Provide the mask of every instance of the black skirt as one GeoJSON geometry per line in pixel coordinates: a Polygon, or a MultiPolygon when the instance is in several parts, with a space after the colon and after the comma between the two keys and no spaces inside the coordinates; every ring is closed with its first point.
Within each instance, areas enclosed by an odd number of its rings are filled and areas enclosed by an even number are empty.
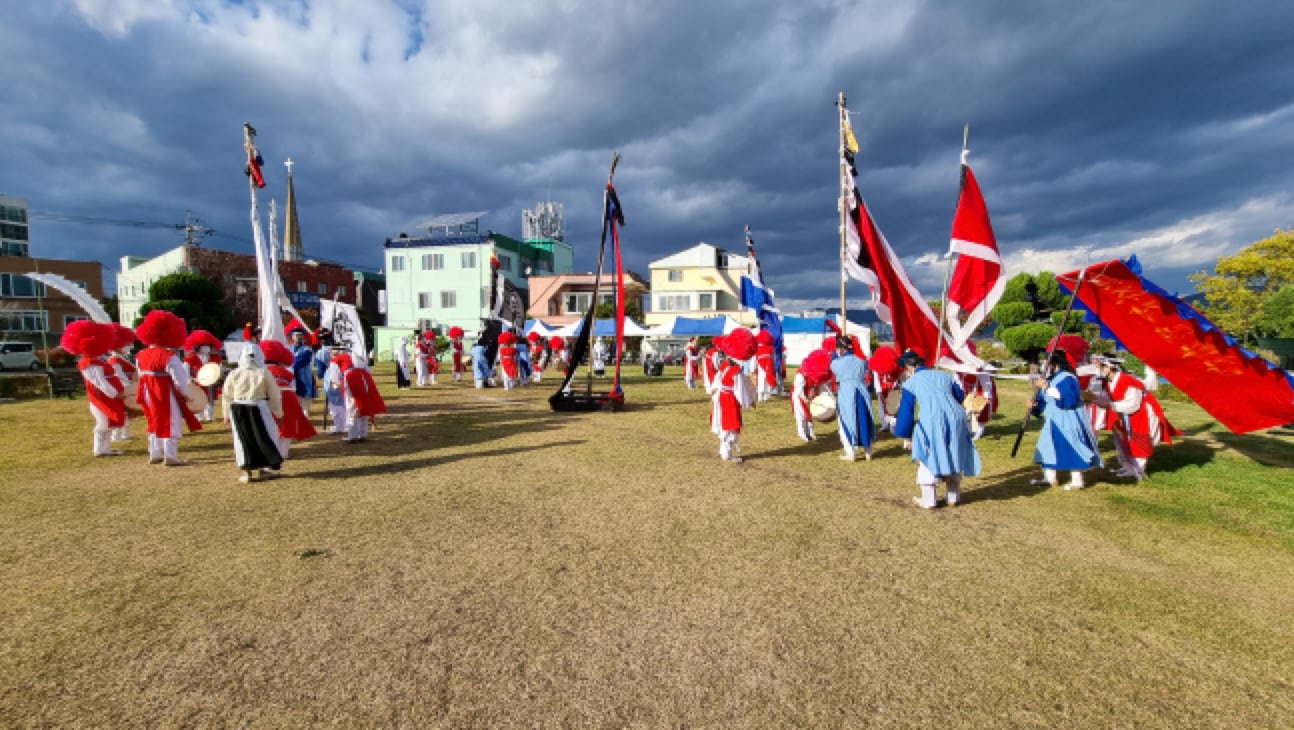
{"type": "Polygon", "coordinates": [[[235,452],[239,467],[244,470],[267,469],[279,469],[283,461],[276,438],[277,428],[266,401],[242,402],[231,403],[231,418],[235,452]]]}

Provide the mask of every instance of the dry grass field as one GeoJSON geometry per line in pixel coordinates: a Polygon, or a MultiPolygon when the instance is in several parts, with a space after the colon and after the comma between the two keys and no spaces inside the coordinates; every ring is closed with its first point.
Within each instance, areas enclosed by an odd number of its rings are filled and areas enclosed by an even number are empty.
{"type": "Polygon", "coordinates": [[[628,409],[618,414],[557,415],[546,407],[552,383],[511,392],[456,386],[386,393],[391,409],[368,442],[347,446],[324,436],[297,447],[280,481],[238,485],[228,431],[218,424],[182,440],[190,467],[147,466],[143,440],[128,442],[126,457],[92,460],[85,399],[0,404],[0,725],[7,727],[1271,727],[1294,727],[1294,432],[1231,436],[1190,404],[1165,404],[1187,438],[1158,452],[1149,482],[1137,486],[1099,473],[1092,488],[1076,493],[1030,486],[1032,436],[1016,460],[1008,456],[1025,392],[1014,387],[981,446],[986,474],[967,482],[963,505],[926,512],[912,506],[914,468],[897,439],[884,438],[874,462],[841,463],[834,425],[821,426],[816,444],[799,442],[784,397],[748,413],[741,465],[718,460],[702,394],[685,390],[675,368],[664,378],[628,377],[628,409]]]}

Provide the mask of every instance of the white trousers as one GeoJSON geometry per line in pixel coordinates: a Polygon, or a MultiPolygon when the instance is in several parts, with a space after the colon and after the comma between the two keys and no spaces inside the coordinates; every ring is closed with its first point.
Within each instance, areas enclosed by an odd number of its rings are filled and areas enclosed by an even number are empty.
{"type": "Polygon", "coordinates": [[[718,432],[719,442],[719,453],[720,457],[726,460],[731,458],[735,453],[739,453],[740,449],[738,441],[740,433],[739,431],[725,431],[718,432]]]}
{"type": "MultiPolygon", "coordinates": [[[[939,479],[923,464],[919,463],[917,472],[916,481],[922,492],[920,499],[922,507],[934,507],[937,499],[937,488],[939,479]]],[[[955,474],[944,477],[947,502],[950,506],[958,504],[960,497],[961,474],[955,474]]]]}
{"type": "MultiPolygon", "coordinates": [[[[856,456],[855,446],[851,443],[848,434],[844,428],[839,428],[838,432],[840,440],[846,455],[852,458],[856,456]]],[[[872,448],[868,446],[864,451],[869,457],[872,453],[872,448]]]]}
{"type": "Polygon", "coordinates": [[[170,438],[159,438],[150,433],[149,438],[149,452],[150,460],[159,459],[178,460],[178,448],[180,437],[178,436],[170,438]]]}
{"type": "Polygon", "coordinates": [[[350,408],[347,412],[347,438],[352,440],[366,438],[369,433],[369,421],[367,417],[359,415],[357,409],[350,408]]]}
{"type": "Polygon", "coordinates": [[[419,386],[424,386],[428,384],[429,380],[429,370],[427,361],[422,357],[416,357],[415,362],[417,380],[416,384],[419,386]]]}
{"type": "Polygon", "coordinates": [[[111,439],[114,441],[120,441],[129,440],[131,437],[130,429],[131,421],[134,419],[127,418],[125,425],[115,429],[113,429],[111,439]]]}
{"type": "Polygon", "coordinates": [[[813,419],[803,419],[797,416],[796,418],[797,432],[800,438],[806,441],[813,441],[816,437],[813,426],[813,419]]]}
{"type": "Polygon", "coordinates": [[[89,409],[94,421],[92,447],[95,456],[111,453],[111,435],[114,429],[109,426],[108,416],[102,412],[91,403],[89,409]]]}
{"type": "Polygon", "coordinates": [[[347,432],[348,417],[347,419],[347,409],[345,403],[337,404],[328,403],[327,406],[333,422],[332,428],[328,433],[339,434],[347,432]]]}

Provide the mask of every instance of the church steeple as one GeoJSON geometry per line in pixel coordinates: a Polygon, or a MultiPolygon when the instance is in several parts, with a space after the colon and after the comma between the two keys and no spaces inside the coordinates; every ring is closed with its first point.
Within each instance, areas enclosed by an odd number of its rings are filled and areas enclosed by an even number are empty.
{"type": "Polygon", "coordinates": [[[282,260],[300,262],[304,260],[302,242],[299,227],[292,174],[293,161],[289,158],[285,163],[287,170],[287,196],[283,238],[284,255],[282,260]]]}

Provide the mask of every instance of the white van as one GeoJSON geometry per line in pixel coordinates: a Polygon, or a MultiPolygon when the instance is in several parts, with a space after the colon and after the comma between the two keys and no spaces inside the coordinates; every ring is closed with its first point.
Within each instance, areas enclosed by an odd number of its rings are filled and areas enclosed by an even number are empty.
{"type": "Polygon", "coordinates": [[[33,343],[6,341],[0,343],[0,370],[40,370],[42,366],[35,354],[33,343]]]}

